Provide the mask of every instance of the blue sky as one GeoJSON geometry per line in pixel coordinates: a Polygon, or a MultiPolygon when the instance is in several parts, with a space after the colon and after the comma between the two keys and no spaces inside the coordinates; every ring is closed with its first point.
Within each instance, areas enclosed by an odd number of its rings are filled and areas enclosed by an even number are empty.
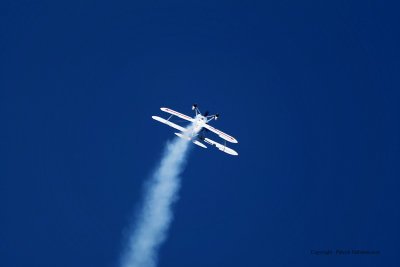
{"type": "Polygon", "coordinates": [[[151,119],[152,115],[163,115],[159,108],[165,106],[191,116],[191,104],[197,103],[202,111],[219,112],[220,118],[213,126],[235,137],[240,142],[231,146],[240,153],[238,158],[214,150],[193,147],[184,173],[180,197],[174,209],[175,217],[168,239],[160,251],[160,266],[399,266],[399,189],[400,130],[399,79],[400,45],[398,3],[377,1],[241,1],[76,1],[4,1],[0,7],[0,126],[0,266],[117,266],[124,243],[124,234],[140,201],[143,183],[159,160],[166,141],[174,138],[173,130],[151,119]],[[309,254],[311,249],[350,249],[381,250],[381,256],[317,256],[309,254]]]}

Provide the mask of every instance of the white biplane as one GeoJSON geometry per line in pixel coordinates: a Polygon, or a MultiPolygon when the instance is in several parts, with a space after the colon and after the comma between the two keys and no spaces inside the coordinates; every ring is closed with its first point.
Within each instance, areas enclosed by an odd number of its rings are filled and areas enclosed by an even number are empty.
{"type": "Polygon", "coordinates": [[[178,137],[188,140],[201,147],[206,148],[208,147],[199,141],[202,141],[216,147],[220,150],[231,155],[238,155],[238,153],[232,149],[226,146],[226,141],[234,143],[239,143],[236,139],[221,131],[214,128],[207,123],[214,119],[217,120],[219,114],[208,116],[208,114],[202,115],[196,104],[195,103],[191,109],[196,111],[196,116],[193,118],[175,111],[168,108],[161,108],[161,110],[170,114],[170,118],[166,119],[156,116],[152,116],[152,118],[158,121],[176,129],[184,133],[184,134],[179,133],[175,133],[178,137]],[[180,118],[188,121],[192,123],[192,127],[188,128],[188,129],[178,125],[169,120],[174,116],[176,116],[180,118]],[[221,144],[214,141],[205,137],[204,134],[206,131],[210,131],[216,133],[220,138],[224,139],[224,144],[221,144]],[[189,128],[191,132],[187,132],[189,128]]]}

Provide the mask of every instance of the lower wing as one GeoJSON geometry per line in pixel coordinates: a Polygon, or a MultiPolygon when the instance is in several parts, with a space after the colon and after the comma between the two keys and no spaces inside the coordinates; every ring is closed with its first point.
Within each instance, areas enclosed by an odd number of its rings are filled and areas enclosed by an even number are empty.
{"type": "Polygon", "coordinates": [[[187,131],[186,130],[185,128],[178,125],[162,118],[157,116],[152,116],[153,119],[165,124],[169,126],[179,130],[183,132],[187,131]]]}
{"type": "Polygon", "coordinates": [[[233,155],[237,156],[238,154],[237,152],[232,149],[227,147],[212,140],[207,138],[202,138],[200,139],[207,143],[218,148],[220,150],[231,155],[233,155]]]}

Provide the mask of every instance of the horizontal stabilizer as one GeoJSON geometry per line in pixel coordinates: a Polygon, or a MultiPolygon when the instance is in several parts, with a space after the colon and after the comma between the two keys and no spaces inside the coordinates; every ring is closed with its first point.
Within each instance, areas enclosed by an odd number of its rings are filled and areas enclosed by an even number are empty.
{"type": "Polygon", "coordinates": [[[175,133],[177,136],[188,141],[189,141],[191,140],[192,139],[180,133],[175,133]]]}
{"type": "Polygon", "coordinates": [[[194,140],[193,143],[201,147],[206,148],[208,147],[206,146],[202,143],[196,140],[194,140]]]}
{"type": "Polygon", "coordinates": [[[191,141],[191,139],[193,143],[201,147],[206,148],[208,148],[205,145],[200,142],[196,140],[192,140],[192,139],[180,133],[175,133],[177,136],[188,141],[191,141]]]}

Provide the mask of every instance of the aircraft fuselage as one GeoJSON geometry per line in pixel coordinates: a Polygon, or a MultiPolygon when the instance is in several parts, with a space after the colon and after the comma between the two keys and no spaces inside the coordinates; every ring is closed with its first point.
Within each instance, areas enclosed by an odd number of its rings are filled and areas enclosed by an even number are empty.
{"type": "Polygon", "coordinates": [[[193,136],[200,132],[202,128],[203,128],[207,121],[207,119],[206,117],[199,114],[194,118],[193,125],[193,136]]]}

